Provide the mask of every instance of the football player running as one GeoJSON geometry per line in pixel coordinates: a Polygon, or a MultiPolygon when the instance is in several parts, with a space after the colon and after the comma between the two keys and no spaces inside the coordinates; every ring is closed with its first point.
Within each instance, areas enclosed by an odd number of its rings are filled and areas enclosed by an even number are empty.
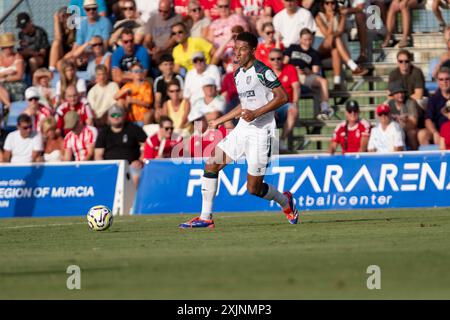
{"type": "Polygon", "coordinates": [[[221,124],[236,118],[241,118],[234,130],[217,145],[211,157],[207,161],[205,166],[201,189],[202,195],[202,210],[200,216],[178,226],[182,228],[214,228],[215,226],[212,215],[213,203],[217,190],[219,173],[229,162],[238,160],[245,155],[247,162],[247,190],[251,194],[270,201],[274,200],[280,205],[289,222],[297,225],[298,217],[298,212],[295,207],[292,194],[288,192],[280,193],[275,187],[264,182],[264,178],[271,156],[271,144],[276,128],[274,113],[276,109],[288,102],[288,96],[273,71],[261,62],[255,59],[254,53],[258,42],[256,36],[248,32],[243,32],[236,36],[234,49],[235,58],[239,65],[234,74],[234,79],[240,99],[240,104],[228,113],[209,123],[210,128],[215,128],[221,124]]]}

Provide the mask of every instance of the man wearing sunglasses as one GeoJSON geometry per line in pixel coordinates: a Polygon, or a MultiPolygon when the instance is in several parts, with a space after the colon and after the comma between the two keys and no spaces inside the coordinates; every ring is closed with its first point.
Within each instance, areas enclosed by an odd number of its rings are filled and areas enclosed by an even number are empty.
{"type": "Polygon", "coordinates": [[[41,123],[44,119],[53,115],[53,110],[48,107],[43,105],[44,104],[39,103],[40,95],[38,89],[34,87],[29,87],[25,92],[25,98],[27,102],[27,106],[23,113],[27,114],[32,118],[33,130],[39,132],[40,132],[40,127],[41,123]]]}
{"type": "MultiPolygon", "coordinates": [[[[98,7],[98,9],[97,9],[100,16],[106,17],[107,15],[107,11],[106,0],[96,0],[98,7]]],[[[83,4],[84,0],[70,0],[69,6],[75,6],[79,8],[80,9],[80,13],[82,17],[86,17],[86,12],[83,6],[83,4]]]]}
{"type": "Polygon", "coordinates": [[[21,114],[17,120],[17,130],[8,134],[5,141],[3,157],[3,162],[18,163],[24,163],[39,162],[43,161],[42,158],[43,146],[42,137],[33,130],[32,119],[28,114],[21,114]]]}
{"type": "Polygon", "coordinates": [[[423,73],[420,68],[416,67],[412,64],[412,55],[409,51],[402,49],[397,54],[397,68],[391,71],[388,82],[390,84],[396,82],[401,82],[405,87],[407,91],[407,95],[418,103],[421,108],[426,109],[427,99],[424,95],[425,89],[425,78],[423,73]]]}
{"type": "Polygon", "coordinates": [[[72,50],[74,50],[79,46],[89,41],[93,36],[97,35],[101,36],[104,41],[104,46],[105,52],[108,47],[108,43],[107,39],[109,39],[112,30],[112,26],[108,18],[98,15],[98,5],[96,0],[84,0],[83,7],[86,12],[86,18],[81,19],[80,26],[76,33],[76,42],[74,45],[72,50]]]}
{"type": "Polygon", "coordinates": [[[379,104],[376,109],[376,113],[378,120],[378,124],[371,131],[371,132],[368,144],[368,151],[371,152],[385,153],[403,151],[405,147],[404,138],[404,133],[402,129],[398,123],[392,119],[391,113],[389,105],[385,104],[379,104]]]}
{"type": "Polygon", "coordinates": [[[143,154],[143,159],[148,160],[162,158],[169,158],[173,157],[172,151],[177,144],[181,143],[181,137],[176,138],[173,136],[174,128],[173,121],[169,117],[165,116],[161,116],[159,122],[160,128],[158,132],[151,136],[147,138],[145,142],[143,154]]]}

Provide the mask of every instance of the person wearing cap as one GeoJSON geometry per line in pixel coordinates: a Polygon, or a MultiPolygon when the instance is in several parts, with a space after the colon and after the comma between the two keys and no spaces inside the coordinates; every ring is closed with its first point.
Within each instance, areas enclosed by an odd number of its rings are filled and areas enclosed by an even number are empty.
{"type": "Polygon", "coordinates": [[[402,82],[393,82],[389,84],[389,94],[392,98],[387,103],[390,108],[392,118],[400,124],[405,133],[406,139],[406,144],[409,150],[417,150],[418,144],[417,136],[419,128],[424,128],[424,112],[418,105],[414,99],[410,99],[407,95],[407,91],[402,82]]]}
{"type": "MultiPolygon", "coordinates": [[[[440,129],[440,138],[441,136],[439,147],[440,150],[450,150],[450,121],[448,121],[444,123],[443,123],[440,129]]],[[[450,101],[447,101],[447,102],[444,108],[442,108],[442,114],[444,115],[450,120],[450,101]]]]}
{"type": "Polygon", "coordinates": [[[442,67],[438,72],[437,76],[438,84],[438,88],[428,101],[428,105],[425,111],[425,128],[418,131],[418,140],[420,146],[426,146],[432,143],[436,145],[440,145],[440,136],[439,132],[440,128],[449,119],[442,113],[442,109],[450,99],[450,69],[446,67],[442,67]]]}
{"type": "Polygon", "coordinates": [[[64,116],[64,130],[68,131],[64,138],[64,154],[63,161],[84,161],[93,160],[94,156],[94,149],[95,143],[98,133],[96,128],[91,126],[85,125],[76,111],[69,111],[64,116]]]}
{"type": "Polygon", "coordinates": [[[40,67],[46,63],[50,47],[47,32],[41,27],[34,25],[29,15],[25,12],[22,12],[17,15],[17,22],[16,27],[20,29],[19,36],[19,40],[20,46],[18,50],[29,65],[31,75],[40,67]]]}
{"type": "Polygon", "coordinates": [[[35,71],[33,76],[33,80],[32,82],[34,87],[38,90],[40,98],[39,101],[40,103],[45,105],[52,109],[56,108],[55,101],[56,103],[56,89],[51,87],[51,81],[54,75],[46,68],[40,68],[35,71]]]}
{"type": "Polygon", "coordinates": [[[173,48],[172,54],[174,58],[175,64],[175,71],[179,72],[181,67],[188,71],[190,71],[193,67],[193,63],[190,57],[196,52],[203,52],[207,64],[209,64],[215,50],[212,44],[206,40],[202,38],[190,37],[185,24],[181,22],[174,24],[171,28],[171,34],[177,45],[173,48]]]}
{"type": "Polygon", "coordinates": [[[389,105],[385,104],[379,104],[376,109],[376,113],[378,121],[377,125],[371,130],[370,136],[368,144],[368,151],[371,152],[385,153],[396,152],[405,150],[404,134],[403,130],[397,122],[392,119],[391,115],[391,111],[389,105]]]}
{"type": "Polygon", "coordinates": [[[180,154],[171,154],[176,145],[183,142],[181,136],[176,137],[173,133],[174,129],[173,122],[169,117],[165,116],[161,116],[159,122],[160,128],[158,132],[151,136],[146,139],[142,156],[142,160],[149,160],[154,159],[165,158],[178,157],[180,154]]]}
{"type": "MultiPolygon", "coordinates": [[[[83,3],[86,1],[82,0],[70,0],[69,6],[74,6],[78,7],[80,11],[80,15],[83,17],[86,17],[87,15],[83,5],[83,3]]],[[[98,13],[100,16],[107,17],[107,11],[106,0],[96,0],[96,2],[98,6],[98,13]]]]}
{"type": "Polygon", "coordinates": [[[0,33],[0,87],[3,87],[8,93],[8,97],[11,102],[24,100],[24,93],[26,86],[25,82],[23,81],[25,72],[25,63],[22,55],[15,50],[16,40],[13,33],[0,33]]]}
{"type": "Polygon", "coordinates": [[[371,126],[369,122],[359,117],[359,105],[357,101],[349,100],[346,104],[346,110],[345,112],[346,120],[338,125],[334,131],[332,139],[329,148],[329,153],[334,154],[339,146],[340,146],[342,154],[360,152],[367,152],[367,147],[370,134],[371,126]]]}
{"type": "Polygon", "coordinates": [[[174,133],[177,135],[186,136],[190,135],[192,127],[188,120],[188,116],[190,112],[191,108],[189,101],[183,98],[180,85],[177,81],[173,81],[167,85],[167,94],[169,98],[163,105],[161,111],[161,115],[169,117],[173,121],[174,129],[174,133]]]}
{"type": "Polygon", "coordinates": [[[108,125],[102,127],[97,138],[95,145],[95,160],[128,160],[130,173],[135,186],[139,184],[139,179],[143,165],[140,159],[141,153],[141,149],[147,138],[147,136],[142,128],[126,120],[126,114],[124,110],[117,105],[113,105],[107,112],[107,121],[108,125]]]}
{"type": "MultiPolygon", "coordinates": [[[[226,102],[224,97],[218,93],[216,86],[215,79],[208,77],[204,77],[201,81],[202,88],[204,96],[196,100],[193,105],[191,113],[195,114],[199,112],[208,113],[216,113],[218,119],[222,114],[225,114],[226,109],[226,102]]],[[[225,123],[225,127],[232,129],[234,126],[231,121],[225,123]]]]}
{"type": "Polygon", "coordinates": [[[17,130],[8,134],[5,141],[2,161],[8,163],[23,163],[42,162],[42,157],[43,145],[41,136],[37,132],[33,131],[32,118],[26,114],[21,114],[17,119],[17,130]]]}
{"type": "Polygon", "coordinates": [[[33,121],[33,130],[40,132],[41,123],[45,118],[53,116],[53,110],[39,102],[40,96],[38,89],[34,87],[29,87],[25,92],[25,97],[27,102],[27,106],[23,112],[31,117],[33,121]]]}
{"type": "Polygon", "coordinates": [[[64,128],[65,126],[65,115],[70,111],[76,111],[80,117],[80,121],[82,124],[93,125],[93,114],[92,109],[88,102],[85,98],[81,98],[77,90],[76,86],[71,85],[66,88],[66,101],[59,106],[56,110],[56,114],[57,126],[61,132],[64,137],[68,132],[69,130],[64,128]]]}
{"type": "Polygon", "coordinates": [[[195,102],[195,101],[204,96],[204,93],[202,87],[202,79],[206,77],[210,77],[214,79],[216,84],[216,89],[220,91],[221,87],[221,75],[219,70],[216,65],[206,63],[206,58],[203,52],[197,52],[192,55],[192,60],[195,67],[187,73],[185,78],[185,82],[183,95],[185,99],[189,99],[192,106],[195,102]]]}
{"type": "Polygon", "coordinates": [[[81,19],[81,21],[76,33],[76,42],[72,50],[74,50],[85,43],[90,41],[93,36],[98,35],[102,37],[105,51],[107,51],[108,45],[108,41],[112,28],[111,21],[110,23],[109,19],[103,16],[99,16],[98,11],[98,5],[96,0],[84,0],[83,4],[83,8],[86,12],[86,18],[81,19]]]}

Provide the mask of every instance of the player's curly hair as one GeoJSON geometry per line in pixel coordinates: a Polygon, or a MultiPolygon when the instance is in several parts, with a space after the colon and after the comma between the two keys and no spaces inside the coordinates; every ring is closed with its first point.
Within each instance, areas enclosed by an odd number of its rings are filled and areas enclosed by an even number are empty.
{"type": "Polygon", "coordinates": [[[248,32],[241,32],[243,33],[239,33],[236,38],[236,41],[242,41],[247,42],[250,46],[252,48],[256,48],[258,44],[258,40],[256,36],[252,33],[248,32]]]}

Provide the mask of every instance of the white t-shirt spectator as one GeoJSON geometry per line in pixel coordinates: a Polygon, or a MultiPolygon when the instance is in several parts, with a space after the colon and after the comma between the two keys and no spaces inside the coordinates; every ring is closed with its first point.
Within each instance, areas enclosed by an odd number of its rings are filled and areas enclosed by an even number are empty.
{"type": "Polygon", "coordinates": [[[11,163],[32,163],[32,155],[33,151],[39,152],[43,151],[43,144],[41,135],[37,133],[32,133],[30,137],[24,139],[20,134],[20,130],[15,130],[17,131],[12,132],[7,136],[4,147],[4,150],[11,152],[11,163]]]}
{"type": "Polygon", "coordinates": [[[149,20],[150,16],[155,15],[153,14],[158,14],[158,9],[159,1],[138,0],[135,1],[137,9],[137,10],[140,14],[140,19],[145,23],[149,20]]]}
{"type": "Polygon", "coordinates": [[[199,99],[204,97],[202,86],[202,79],[206,77],[210,77],[214,79],[216,84],[217,91],[220,92],[221,88],[221,77],[219,69],[216,65],[208,65],[206,69],[202,74],[198,74],[195,68],[189,71],[186,75],[183,94],[184,98],[189,100],[192,105],[199,99]]]}
{"type": "Polygon", "coordinates": [[[114,98],[115,94],[120,90],[116,82],[110,82],[105,86],[101,86],[97,84],[89,90],[88,94],[87,99],[91,107],[94,112],[97,119],[102,117],[106,113],[110,107],[116,103],[116,101],[114,98]]]}
{"type": "Polygon", "coordinates": [[[285,8],[273,17],[273,23],[275,30],[280,32],[282,36],[282,42],[285,48],[288,48],[292,44],[298,44],[300,37],[300,31],[305,28],[307,28],[314,33],[316,30],[316,24],[314,18],[310,12],[304,8],[298,7],[297,11],[293,16],[289,16],[285,8]]]}
{"type": "Polygon", "coordinates": [[[385,130],[382,129],[381,124],[377,124],[377,126],[372,129],[369,140],[368,146],[368,150],[371,151],[375,150],[376,152],[383,153],[394,152],[396,147],[405,147],[404,138],[404,134],[402,129],[398,123],[392,120],[385,130]]]}
{"type": "Polygon", "coordinates": [[[225,113],[226,104],[225,99],[222,95],[218,95],[208,104],[207,105],[203,97],[195,101],[192,107],[190,114],[204,114],[217,111],[223,113],[225,113]]]}

